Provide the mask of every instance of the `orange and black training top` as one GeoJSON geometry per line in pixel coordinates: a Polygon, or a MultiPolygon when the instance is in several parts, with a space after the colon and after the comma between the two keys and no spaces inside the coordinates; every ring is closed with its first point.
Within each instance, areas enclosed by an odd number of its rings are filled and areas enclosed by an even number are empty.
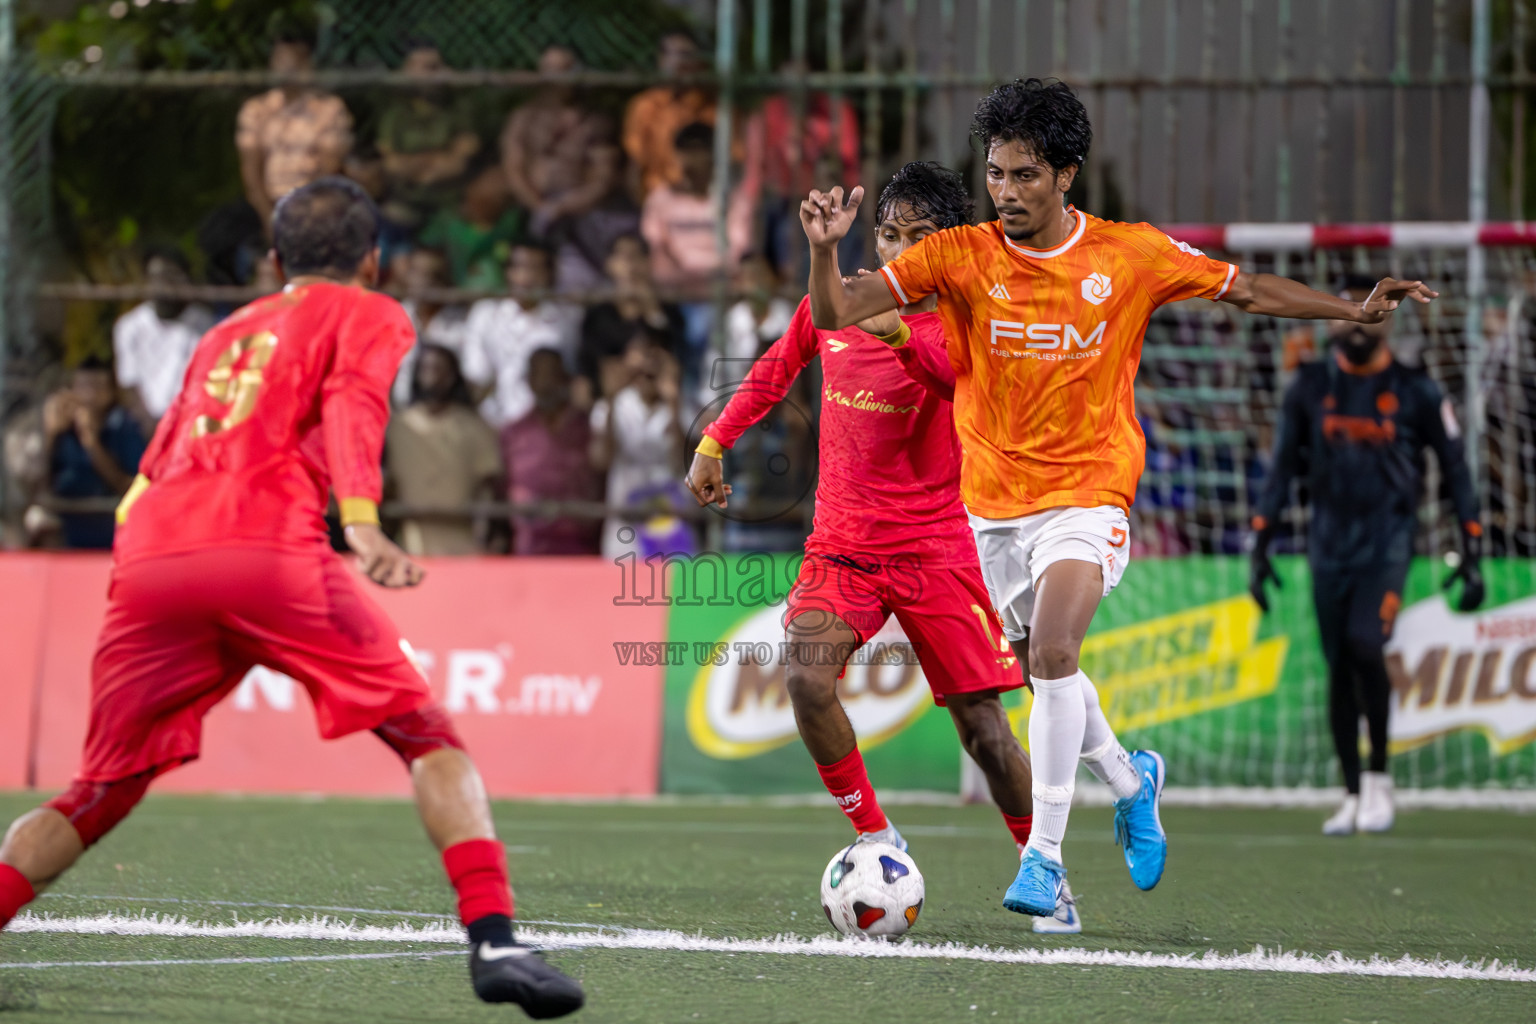
{"type": "Polygon", "coordinates": [[[1314,566],[1343,567],[1406,561],[1412,556],[1418,508],[1423,492],[1426,449],[1433,449],[1449,488],[1468,550],[1477,553],[1480,533],[1477,504],[1455,415],[1437,385],[1423,372],[1386,358],[1371,372],[1360,372],[1335,352],[1302,367],[1284,397],[1272,471],[1264,487],[1253,526],[1260,531],[1272,529],[1289,498],[1292,480],[1305,473],[1312,513],[1306,549],[1314,566]]]}

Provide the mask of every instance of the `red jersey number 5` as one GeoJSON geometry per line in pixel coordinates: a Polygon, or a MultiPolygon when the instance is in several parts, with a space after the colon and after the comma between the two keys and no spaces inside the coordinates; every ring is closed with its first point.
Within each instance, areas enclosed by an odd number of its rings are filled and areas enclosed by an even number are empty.
{"type": "Polygon", "coordinates": [[[204,388],[207,394],[226,407],[223,417],[201,414],[194,422],[194,436],[201,437],[229,430],[248,418],[254,409],[263,380],[263,370],[270,360],[278,340],[271,331],[262,331],[236,340],[221,354],[205,379],[204,388]]]}

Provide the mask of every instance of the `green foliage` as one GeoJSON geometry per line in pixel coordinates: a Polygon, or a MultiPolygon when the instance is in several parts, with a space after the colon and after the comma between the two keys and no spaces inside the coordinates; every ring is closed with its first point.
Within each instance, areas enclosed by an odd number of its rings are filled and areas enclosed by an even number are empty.
{"type": "MultiPolygon", "coordinates": [[[[681,14],[658,0],[563,0],[558,5],[536,0],[196,0],[116,0],[78,4],[68,17],[45,17],[41,1],[22,8],[18,32],[22,47],[63,86],[54,124],[50,169],[39,156],[29,171],[52,177],[55,242],[78,271],[94,279],[118,279],[130,246],[145,238],[178,240],[190,251],[198,224],[214,206],[240,198],[239,162],[232,143],[238,107],[251,91],[230,86],[198,90],[90,86],[91,77],[106,71],[205,71],[261,69],[267,62],[271,40],[283,29],[316,37],[319,67],[398,67],[407,41],[424,37],[438,44],[450,66],[464,68],[531,68],[544,46],[558,41],[573,46],[590,67],[613,70],[650,68],[658,34],[684,22],[681,14]]],[[[359,144],[368,144],[378,111],[398,94],[379,87],[340,90],[355,118],[359,144]]],[[[488,145],[516,96],[508,90],[475,89],[474,105],[488,145]]]]}
{"type": "Polygon", "coordinates": [[[410,39],[427,38],[436,43],[451,66],[462,68],[532,68],[540,51],[554,41],[571,45],[590,67],[612,70],[649,68],[658,34],[666,28],[686,24],[683,15],[659,0],[562,0],[557,4],[538,0],[329,0],[192,0],[188,2],[115,0],[81,4],[71,17],[46,21],[36,10],[21,20],[21,37],[48,66],[83,74],[95,69],[188,70],[260,68],[265,64],[269,42],[283,28],[314,34],[320,66],[397,66],[410,39]],[[86,56],[91,46],[102,48],[95,61],[86,56]]]}

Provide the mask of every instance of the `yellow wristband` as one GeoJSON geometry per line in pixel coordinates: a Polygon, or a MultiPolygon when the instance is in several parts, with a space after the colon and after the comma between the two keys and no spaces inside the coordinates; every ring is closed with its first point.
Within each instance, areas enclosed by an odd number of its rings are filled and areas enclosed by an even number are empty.
{"type": "Polygon", "coordinates": [[[906,323],[902,322],[900,328],[891,334],[882,336],[877,336],[879,340],[892,348],[902,347],[907,343],[911,335],[910,329],[906,323]]]}
{"type": "Polygon", "coordinates": [[[120,501],[115,512],[115,522],[119,527],[125,523],[132,506],[148,488],[151,482],[146,476],[141,473],[136,475],[129,488],[120,501]]]}
{"type": "Polygon", "coordinates": [[[343,527],[364,524],[377,526],[380,522],[376,503],[367,498],[354,497],[338,499],[339,510],[343,527]]]}
{"type": "Polygon", "coordinates": [[[725,450],[718,440],[708,435],[704,435],[696,449],[697,453],[716,459],[722,459],[725,450]]]}

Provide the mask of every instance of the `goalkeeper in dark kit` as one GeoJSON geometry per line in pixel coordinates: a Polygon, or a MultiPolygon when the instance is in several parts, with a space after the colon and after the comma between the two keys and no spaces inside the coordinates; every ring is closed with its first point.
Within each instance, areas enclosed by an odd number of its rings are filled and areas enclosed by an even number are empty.
{"type": "MultiPolygon", "coordinates": [[[[1423,372],[1396,361],[1387,343],[1392,317],[1374,325],[1330,321],[1331,350],[1320,361],[1302,366],[1284,398],[1273,467],[1255,515],[1250,592],[1267,613],[1266,583],[1281,585],[1267,552],[1294,478],[1304,472],[1312,509],[1307,545],[1316,612],[1329,675],[1331,730],[1347,793],[1340,808],[1322,827],[1328,836],[1390,829],[1394,818],[1391,777],[1387,771],[1388,722],[1391,687],[1383,650],[1392,633],[1410,563],[1425,470],[1424,449],[1432,449],[1449,488],[1460,525],[1461,560],[1445,586],[1462,581],[1459,610],[1474,611],[1483,601],[1478,508],[1455,416],[1436,384],[1423,372]],[[1370,756],[1365,772],[1360,769],[1359,720],[1363,713],[1368,725],[1370,756]]],[[[1342,282],[1341,294],[1355,301],[1368,298],[1376,282],[1352,277],[1342,282]]]]}

